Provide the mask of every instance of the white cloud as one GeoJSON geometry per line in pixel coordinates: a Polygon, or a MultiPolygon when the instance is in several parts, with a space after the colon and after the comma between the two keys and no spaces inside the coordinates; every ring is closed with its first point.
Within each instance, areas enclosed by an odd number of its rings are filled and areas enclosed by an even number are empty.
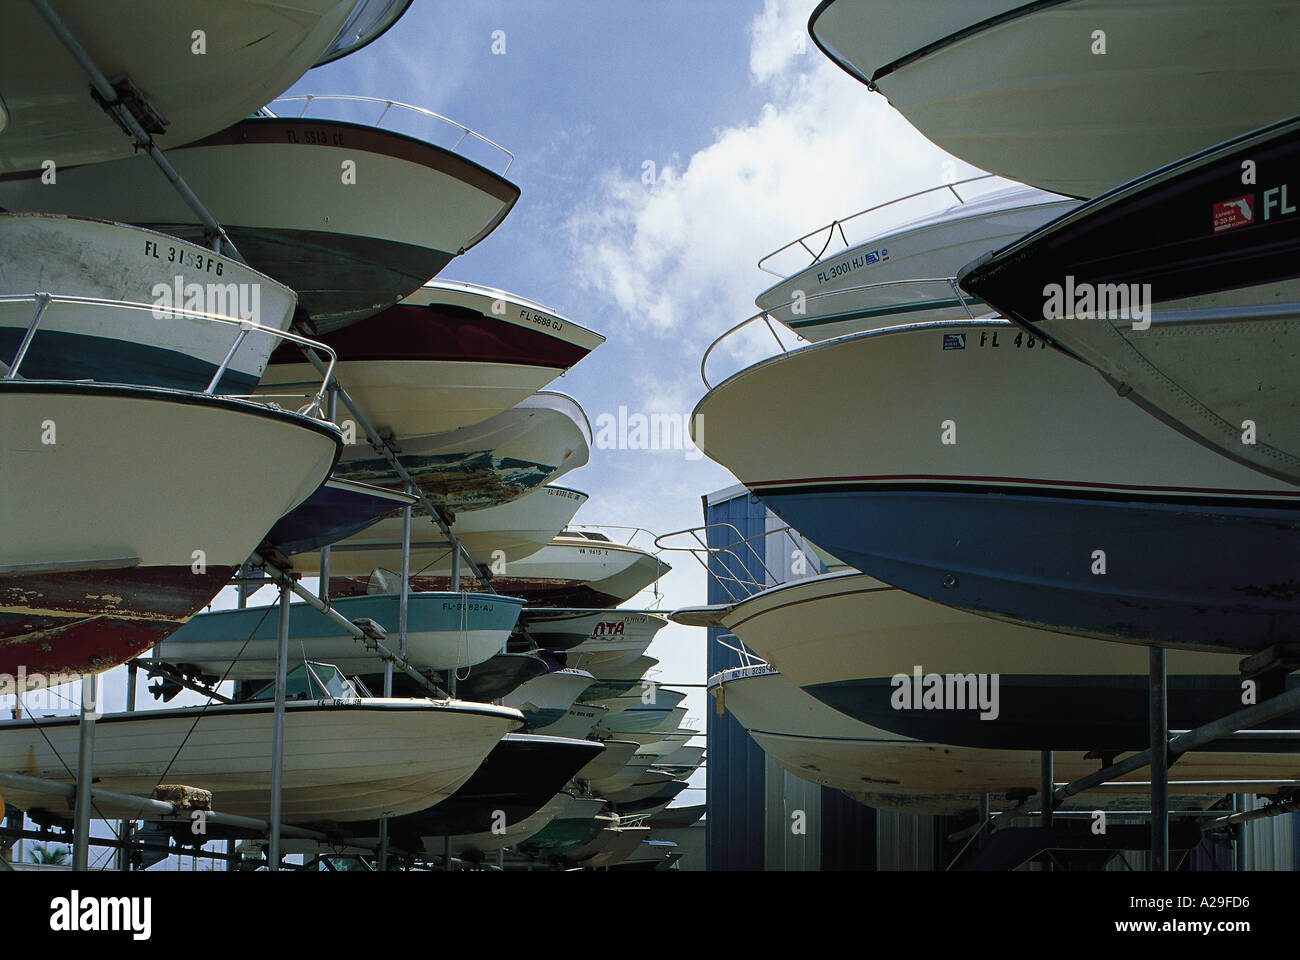
{"type": "MultiPolygon", "coordinates": [[[[698,359],[708,341],[756,311],[752,301],[774,279],[754,268],[760,257],[811,230],[866,207],[943,181],[948,156],[923,138],[892,107],[834,66],[809,41],[801,54],[795,39],[806,30],[809,0],[769,0],[750,26],[752,83],[768,101],[751,120],[718,130],[712,143],[688,158],[683,168],[661,170],[654,184],[643,183],[642,171],[609,170],[590,201],[571,215],[567,224],[580,279],[589,292],[614,302],[629,333],[657,338],[656,351],[676,352],[679,360],[698,359]]],[[[755,346],[738,343],[740,355],[748,360],[771,345],[755,346]]]]}

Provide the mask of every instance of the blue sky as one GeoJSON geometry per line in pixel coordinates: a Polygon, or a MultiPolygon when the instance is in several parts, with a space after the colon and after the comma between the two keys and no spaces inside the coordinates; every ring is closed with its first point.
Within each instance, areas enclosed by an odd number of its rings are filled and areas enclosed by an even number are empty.
{"type": "MultiPolygon", "coordinates": [[[[444,269],[442,277],[497,286],[540,302],[607,337],[607,342],[551,387],[577,397],[593,422],[625,405],[630,413],[688,415],[704,390],[698,372],[701,353],[718,334],[754,313],[753,298],[773,280],[754,266],[762,255],[840,216],[972,172],[921,138],[891,107],[830,64],[807,38],[806,22],[816,0],[656,0],[636,4],[591,0],[419,0],[383,38],[351,57],[308,73],[287,93],[352,94],[401,100],[444,114],[508,148],[516,157],[508,175],[523,191],[515,209],[489,238],[444,269]],[[493,53],[494,31],[504,31],[505,53],[493,53]]],[[[594,449],[590,464],[561,481],[592,496],[574,520],[675,530],[701,523],[700,495],[736,483],[723,467],[678,451],[594,449]]],[[[648,652],[662,660],[661,682],[704,683],[704,632],[669,625],[648,652]]],[[[679,554],[663,586],[665,610],[705,602],[704,578],[691,558],[679,554]]],[[[737,355],[722,354],[716,369],[729,373],[770,349],[742,339],[737,355]]],[[[122,708],[125,670],[105,675],[105,710],[122,708]]],[[[688,696],[689,718],[702,729],[707,696],[699,689],[688,696]]],[[[853,415],[828,400],[830,413],[853,429],[853,415]]],[[[154,705],[141,684],[139,706],[154,705]]],[[[700,802],[703,793],[688,792],[681,802],[700,802]]],[[[654,598],[643,593],[632,605],[648,605],[654,598]]],[[[436,131],[402,124],[404,132],[436,131]]]]}

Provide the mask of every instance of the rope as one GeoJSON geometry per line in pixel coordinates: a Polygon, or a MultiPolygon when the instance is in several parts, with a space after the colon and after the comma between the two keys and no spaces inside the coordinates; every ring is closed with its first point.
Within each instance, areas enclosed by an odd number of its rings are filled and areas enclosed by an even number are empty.
{"type": "MultiPolygon", "coordinates": [[[[162,783],[200,721],[206,713],[207,708],[213,703],[211,696],[201,708],[193,723],[160,776],[155,786],[162,783]]],[[[235,664],[264,622],[270,611],[277,607],[279,603],[266,606],[264,613],[231,662],[222,678],[218,681],[217,686],[226,681],[235,664]]]]}

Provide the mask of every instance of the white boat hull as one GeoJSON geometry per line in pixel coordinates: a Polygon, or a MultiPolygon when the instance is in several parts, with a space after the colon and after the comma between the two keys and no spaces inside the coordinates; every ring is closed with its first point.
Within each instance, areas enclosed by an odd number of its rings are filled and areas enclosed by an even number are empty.
{"type": "MultiPolygon", "coordinates": [[[[376,128],[325,120],[252,117],[168,152],[169,160],[225,230],[248,263],[294,288],[312,329],[321,334],[379,312],[413,291],[505,218],[518,196],[518,189],[493,173],[441,147],[376,128]],[[354,183],[345,181],[348,169],[355,170],[354,183]]],[[[137,224],[199,244],[205,234],[191,210],[147,157],[136,157],[58,171],[56,185],[43,185],[38,174],[0,182],[0,207],[87,216],[137,224]]],[[[431,433],[461,425],[452,423],[417,432],[431,433]]],[[[527,394],[521,394],[492,412],[504,410],[527,394]]],[[[116,136],[111,121],[100,119],[116,136]]]]}
{"type": "MultiPolygon", "coordinates": [[[[405,656],[419,670],[452,670],[481,664],[502,650],[517,619],[520,600],[488,594],[434,593],[409,593],[405,656]]],[[[180,664],[208,676],[229,679],[263,679],[275,676],[278,645],[278,612],[268,608],[214,611],[197,616],[184,630],[156,647],[155,656],[169,663],[180,664]]],[[[372,674],[384,671],[382,657],[305,603],[291,603],[288,652],[290,667],[307,659],[330,663],[349,674],[372,674]]],[[[399,653],[399,596],[390,594],[334,598],[334,610],[352,620],[369,619],[387,630],[386,646],[399,653]]]]}
{"type": "MultiPolygon", "coordinates": [[[[366,820],[422,811],[454,792],[475,770],[502,737],[522,723],[516,710],[456,701],[398,700],[292,701],[286,704],[282,815],[286,822],[366,820]]],[[[271,774],[269,760],[274,704],[261,702],[100,716],[96,726],[94,774],[97,787],[147,797],[159,782],[199,787],[213,792],[214,811],[263,819],[269,814],[271,774]]],[[[74,718],[42,721],[13,721],[0,724],[0,768],[64,783],[74,782],[78,739],[78,724],[74,718]]],[[[63,817],[72,814],[70,804],[43,794],[6,789],[6,800],[26,810],[40,809],[63,817]]],[[[97,800],[95,817],[135,814],[97,800]]]]}
{"type": "Polygon", "coordinates": [[[853,75],[870,80],[913,125],[941,148],[984,170],[1069,196],[1091,197],[1204,148],[1294,114],[1300,71],[1290,42],[1300,28],[1300,10],[1283,0],[1246,0],[1226,6],[1213,0],[1147,0],[1118,4],[1104,0],[1076,0],[1060,4],[1024,5],[1015,0],[919,6],[901,0],[839,1],[820,8],[809,27],[816,41],[853,75]],[[960,32],[993,16],[1001,18],[956,39],[960,32]]]}
{"type": "MultiPolygon", "coordinates": [[[[500,592],[525,598],[532,606],[602,609],[612,608],[630,599],[669,570],[668,566],[654,556],[638,548],[606,541],[589,541],[571,537],[558,537],[541,550],[507,565],[506,572],[493,578],[494,587],[500,592]]],[[[412,578],[423,589],[439,582],[436,578],[412,578]]]]}
{"type": "MultiPolygon", "coordinates": [[[[42,315],[35,339],[19,370],[28,379],[86,379],[203,391],[227,356],[239,333],[238,325],[172,314],[171,307],[246,319],[280,330],[288,328],[298,298],[292,290],[232,259],[155,232],[128,225],[86,218],[39,214],[0,214],[0,292],[27,295],[39,292],[150,305],[158,310],[94,304],[51,303],[42,315]]],[[[261,376],[279,339],[254,330],[247,335],[216,388],[223,393],[249,392],[261,376]]],[[[31,302],[0,302],[0,359],[10,363],[36,311],[31,302]]]]}
{"type": "MultiPolygon", "coordinates": [[[[475,561],[499,572],[508,572],[512,563],[541,550],[566,526],[587,498],[587,494],[565,488],[547,486],[504,504],[457,515],[450,528],[475,561]]],[[[401,573],[402,517],[388,518],[330,548],[330,571],[333,578],[367,578],[375,568],[401,573]]],[[[450,546],[426,515],[412,517],[412,534],[409,564],[412,576],[450,575],[453,556],[450,546]]],[[[306,574],[320,573],[319,553],[307,553],[294,558],[294,568],[306,574]]],[[[339,592],[352,586],[338,583],[339,592]]]]}
{"type": "MultiPolygon", "coordinates": [[[[293,84],[325,51],[355,6],[355,0],[302,0],[291,5],[265,0],[236,0],[218,5],[187,0],[136,0],[128,9],[91,0],[64,0],[55,11],[111,83],[127,79],[168,125],[152,137],[164,150],[184,144],[236,122],[293,84]],[[197,50],[198,40],[180,24],[201,25],[203,50],[197,50]]],[[[5,31],[0,41],[0,88],[5,90],[4,148],[0,152],[0,172],[34,170],[53,159],[61,182],[67,165],[95,163],[133,155],[133,144],[89,94],[90,80],[32,5],[16,4],[6,11],[5,31]]]]}
{"type": "MultiPolygon", "coordinates": [[[[478,424],[509,409],[548,385],[564,371],[560,368],[541,365],[471,361],[401,359],[397,360],[341,360],[336,367],[338,380],[365,412],[375,428],[401,441],[478,424]]],[[[304,385],[310,382],[315,368],[305,362],[272,364],[264,376],[257,392],[286,406],[305,396],[304,385]]]]}
{"type": "Polygon", "coordinates": [[[826,257],[764,291],[756,299],[756,305],[806,339],[815,342],[896,323],[935,321],[988,314],[992,308],[972,296],[964,295],[942,278],[952,278],[969,261],[1020,237],[1072,208],[1077,203],[1021,187],[952,207],[916,225],[909,225],[871,238],[840,253],[826,257]],[[851,289],[871,284],[887,284],[891,286],[851,289]],[[896,283],[921,279],[932,281],[923,283],[896,283]]]}
{"type": "Polygon", "coordinates": [[[793,527],[853,567],[937,602],[1014,622],[1124,642],[1252,652],[1294,632],[1298,611],[1287,596],[1266,586],[1300,576],[1293,544],[1300,525],[1300,490],[1259,474],[1168,428],[1111,390],[1090,368],[1015,327],[998,321],[955,321],[888,328],[814,345],[756,364],[710,391],[695,409],[696,442],[793,527]],[[1131,560],[1105,567],[1106,556],[1131,560]]]}
{"type": "MultiPolygon", "coordinates": [[[[402,440],[398,458],[424,493],[454,513],[484,509],[524,496],[588,462],[592,433],[580,404],[563,394],[541,391],[482,423],[439,434],[402,440]]],[[[347,446],[336,473],[340,476],[382,486],[400,487],[403,483],[385,459],[377,456],[368,442],[347,446]]]]}
{"type": "Polygon", "coordinates": [[[279,518],[307,499],[326,480],[342,441],[333,425],[237,400],[134,387],[5,380],[0,391],[0,520],[6,532],[0,555],[0,673],[52,674],[98,672],[140,653],[177,628],[211,600],[279,518]],[[258,476],[256,496],[248,495],[247,477],[258,476]]]}
{"type": "Polygon", "coordinates": [[[623,610],[576,610],[533,608],[522,614],[523,627],[540,648],[564,650],[569,656],[621,652],[629,653],[628,660],[643,653],[655,636],[668,623],[665,615],[648,612],[623,610]]]}
{"type": "MultiPolygon", "coordinates": [[[[762,667],[727,672],[714,679],[713,693],[721,689],[723,703],[768,755],[790,773],[816,784],[843,790],[869,806],[918,814],[951,815],[976,811],[985,793],[1002,796],[1017,790],[1037,791],[1041,775],[1041,757],[1038,751],[969,748],[914,740],[857,722],[805,693],[782,674],[762,667]]],[[[1293,756],[1196,753],[1183,755],[1170,773],[1171,794],[1188,798],[1226,791],[1220,787],[1208,788],[1198,781],[1238,779],[1244,783],[1241,792],[1269,788],[1260,781],[1293,778],[1300,768],[1293,756]]],[[[1129,804],[1149,797],[1148,770],[1139,770],[1119,778],[1133,787],[1108,787],[1067,800],[1065,806],[1093,809],[1129,804]]],[[[1054,753],[1054,778],[1059,784],[1096,772],[1098,762],[1065,751],[1054,753]]]]}
{"type": "Polygon", "coordinates": [[[532,726],[541,731],[565,717],[581,692],[592,684],[594,677],[586,671],[563,669],[551,672],[527,681],[502,699],[501,704],[519,709],[532,726]]]}

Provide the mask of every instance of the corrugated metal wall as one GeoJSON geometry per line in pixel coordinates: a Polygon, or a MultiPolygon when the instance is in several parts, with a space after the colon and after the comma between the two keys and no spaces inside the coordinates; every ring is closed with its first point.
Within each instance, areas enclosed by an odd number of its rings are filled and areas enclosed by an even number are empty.
{"type": "MultiPolygon", "coordinates": [[[[764,808],[766,756],[730,713],[719,716],[711,703],[706,727],[708,761],[706,770],[707,804],[707,870],[764,870],[764,808]]],[[[705,523],[732,523],[741,533],[741,539],[762,531],[762,518],[752,516],[747,494],[712,506],[704,499],[705,523]]],[[[710,628],[708,632],[707,667],[709,675],[739,664],[736,655],[718,642],[724,631],[710,628]]],[[[728,599],[724,590],[710,577],[707,601],[718,604],[728,599]]]]}
{"type": "MultiPolygon", "coordinates": [[[[708,717],[707,816],[708,870],[874,870],[876,866],[876,813],[837,792],[799,779],[769,759],[729,713],[720,718],[712,708],[708,717]]],[[[710,548],[725,548],[743,540],[785,526],[747,493],[738,489],[704,498],[705,524],[730,524],[733,529],[711,529],[707,540],[710,548]]],[[[790,578],[795,564],[808,562],[815,571],[816,560],[797,557],[792,542],[774,535],[754,544],[763,561],[743,548],[728,557],[729,570],[715,561],[715,573],[742,573],[756,583],[768,582],[763,566],[781,578],[790,578]]],[[[707,664],[710,675],[741,664],[737,654],[723,646],[718,640],[736,641],[722,630],[709,629],[707,664]]],[[[722,603],[734,598],[712,578],[709,584],[708,603],[722,603]]]]}

